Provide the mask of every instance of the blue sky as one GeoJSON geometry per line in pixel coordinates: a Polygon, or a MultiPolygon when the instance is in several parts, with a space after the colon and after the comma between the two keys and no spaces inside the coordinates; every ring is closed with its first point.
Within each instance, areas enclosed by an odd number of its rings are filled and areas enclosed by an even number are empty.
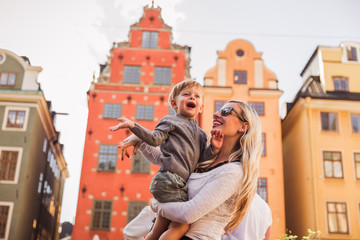
{"type": "MultiPolygon", "coordinates": [[[[61,133],[60,142],[65,145],[64,153],[70,175],[65,184],[61,221],[73,221],[76,208],[87,116],[86,92],[89,88],[93,74],[98,75],[98,65],[105,62],[113,42],[128,40],[129,26],[138,21],[142,14],[144,5],[151,4],[151,0],[31,0],[0,0],[0,26],[1,32],[0,47],[14,52],[19,55],[29,57],[32,65],[44,68],[38,78],[47,99],[53,101],[53,111],[69,113],[69,116],[57,116],[56,127],[61,133]]],[[[317,46],[337,46],[344,41],[353,41],[360,42],[360,13],[360,0],[254,0],[250,1],[240,0],[225,0],[221,1],[209,0],[155,0],[155,6],[161,6],[164,21],[173,28],[173,42],[191,46],[191,76],[201,82],[206,71],[215,65],[217,57],[216,51],[225,49],[227,43],[235,39],[244,39],[252,43],[258,52],[262,52],[265,65],[276,74],[279,81],[279,88],[285,92],[280,99],[280,109],[283,104],[292,100],[302,83],[299,75],[317,46]]]]}

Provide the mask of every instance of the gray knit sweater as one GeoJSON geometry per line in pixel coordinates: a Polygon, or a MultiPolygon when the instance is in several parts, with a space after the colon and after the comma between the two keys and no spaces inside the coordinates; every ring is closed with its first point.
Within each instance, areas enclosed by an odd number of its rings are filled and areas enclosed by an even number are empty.
{"type": "Polygon", "coordinates": [[[159,171],[170,171],[179,175],[186,181],[190,174],[194,172],[196,164],[200,161],[206,160],[212,157],[213,155],[210,145],[206,147],[207,138],[206,134],[198,125],[196,120],[189,120],[179,114],[171,116],[169,115],[162,118],[152,132],[136,123],[135,122],[135,127],[130,129],[135,135],[148,144],[152,146],[160,146],[161,152],[159,164],[161,166],[159,171]]]}

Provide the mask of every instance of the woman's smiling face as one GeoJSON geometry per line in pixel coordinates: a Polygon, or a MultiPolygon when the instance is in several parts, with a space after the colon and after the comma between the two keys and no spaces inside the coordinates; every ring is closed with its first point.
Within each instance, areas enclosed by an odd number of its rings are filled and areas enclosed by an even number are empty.
{"type": "MultiPolygon", "coordinates": [[[[236,135],[240,133],[240,135],[246,130],[248,125],[247,123],[240,120],[240,119],[234,111],[232,111],[226,116],[222,116],[221,114],[221,110],[213,114],[213,129],[220,129],[225,136],[232,136],[236,135]]],[[[242,111],[242,110],[239,104],[237,103],[231,102],[227,102],[221,109],[229,108],[230,107],[232,108],[241,115],[242,111]]]]}

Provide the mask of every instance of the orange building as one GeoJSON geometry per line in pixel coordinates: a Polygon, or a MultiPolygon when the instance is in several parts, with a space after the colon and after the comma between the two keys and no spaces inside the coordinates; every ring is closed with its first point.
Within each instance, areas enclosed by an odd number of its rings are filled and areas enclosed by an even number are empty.
{"type": "Polygon", "coordinates": [[[205,74],[204,81],[204,109],[202,115],[202,127],[208,134],[212,126],[212,116],[214,112],[219,110],[225,102],[231,99],[239,99],[249,104],[258,112],[262,124],[264,149],[260,164],[260,175],[258,189],[259,194],[269,205],[272,211],[273,217],[272,236],[277,237],[281,235],[285,232],[285,213],[284,200],[283,177],[282,151],[281,134],[281,121],[279,115],[279,98],[283,93],[278,89],[277,80],[275,74],[266,68],[261,57],[262,53],[256,52],[252,44],[244,40],[232,40],[226,47],[224,51],[218,51],[218,57],[216,65],[205,74]]]}
{"type": "Polygon", "coordinates": [[[344,42],[337,46],[318,46],[302,71],[303,84],[292,102],[287,104],[287,113],[282,123],[283,139],[284,170],[287,227],[298,235],[305,235],[309,229],[321,232],[321,239],[325,240],[352,239],[360,239],[360,80],[360,42],[344,42]]]}
{"type": "Polygon", "coordinates": [[[76,217],[72,239],[92,239],[96,234],[102,239],[123,239],[123,229],[128,222],[135,217],[142,208],[146,205],[152,196],[149,190],[151,180],[159,168],[149,164],[140,153],[122,161],[116,145],[130,134],[130,130],[122,130],[115,132],[109,132],[109,127],[117,124],[116,119],[123,115],[149,129],[153,129],[158,121],[164,116],[172,113],[168,101],[168,95],[173,85],[189,77],[190,47],[172,44],[172,28],[165,24],[161,16],[161,8],[149,7],[145,6],[143,15],[139,21],[130,27],[128,42],[113,43],[107,63],[101,66],[101,72],[97,81],[92,83],[88,95],[88,105],[89,111],[82,167],[76,217]]]}

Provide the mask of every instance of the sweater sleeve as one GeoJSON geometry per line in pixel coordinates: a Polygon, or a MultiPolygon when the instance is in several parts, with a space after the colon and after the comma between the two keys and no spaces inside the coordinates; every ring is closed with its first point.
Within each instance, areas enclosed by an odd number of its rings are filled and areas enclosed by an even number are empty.
{"type": "Polygon", "coordinates": [[[158,160],[160,159],[161,151],[158,147],[151,146],[143,142],[140,146],[139,149],[139,150],[147,160],[156,165],[160,165],[162,163],[158,160]]]}
{"type": "MultiPolygon", "coordinates": [[[[157,212],[162,216],[170,220],[182,223],[192,223],[196,221],[219,206],[232,196],[240,185],[243,175],[242,168],[237,163],[230,163],[225,165],[221,171],[216,171],[213,177],[208,183],[198,192],[194,198],[186,202],[178,202],[160,203],[154,199],[151,200],[151,206],[153,210],[157,212]]],[[[222,168],[220,167],[216,169],[222,168]]]]}
{"type": "Polygon", "coordinates": [[[131,131],[138,137],[143,141],[152,146],[158,146],[165,142],[169,135],[169,133],[172,129],[172,121],[170,121],[166,116],[159,121],[153,132],[147,129],[136,123],[135,124],[134,128],[130,128],[131,131]]]}
{"type": "Polygon", "coordinates": [[[211,144],[207,144],[207,136],[205,132],[201,131],[202,136],[201,139],[202,143],[201,144],[201,154],[199,160],[199,162],[202,162],[213,158],[217,155],[212,151],[211,144]]]}

